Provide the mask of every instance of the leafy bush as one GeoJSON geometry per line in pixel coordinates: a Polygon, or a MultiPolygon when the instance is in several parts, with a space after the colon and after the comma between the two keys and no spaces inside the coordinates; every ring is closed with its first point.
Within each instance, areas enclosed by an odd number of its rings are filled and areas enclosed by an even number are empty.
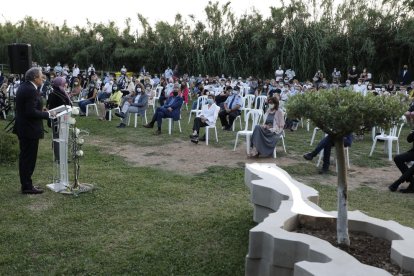
{"type": "Polygon", "coordinates": [[[18,157],[19,149],[18,140],[16,135],[3,132],[0,132],[0,164],[3,164],[12,162],[16,161],[18,157]]]}

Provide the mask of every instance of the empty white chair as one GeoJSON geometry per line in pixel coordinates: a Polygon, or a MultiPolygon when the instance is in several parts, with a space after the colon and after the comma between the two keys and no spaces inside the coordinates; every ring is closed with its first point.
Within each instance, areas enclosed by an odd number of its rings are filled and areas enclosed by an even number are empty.
{"type": "Polygon", "coordinates": [[[382,140],[385,142],[384,145],[384,152],[388,151],[388,158],[391,162],[392,160],[392,145],[393,141],[396,141],[397,154],[399,154],[399,137],[401,133],[402,128],[404,125],[404,123],[401,123],[398,128],[398,124],[392,126],[388,135],[383,132],[380,134],[375,136],[371,150],[369,156],[372,156],[373,151],[374,151],[377,140],[382,140]]]}
{"type": "Polygon", "coordinates": [[[233,151],[237,150],[236,149],[239,135],[246,136],[246,150],[248,155],[250,152],[250,136],[252,135],[254,128],[258,123],[260,118],[260,112],[257,110],[252,109],[248,112],[245,118],[245,126],[244,130],[237,131],[235,143],[233,151]],[[249,124],[250,119],[252,121],[250,125],[249,124]]]}
{"type": "Polygon", "coordinates": [[[320,129],[321,128],[315,127],[313,131],[312,137],[311,138],[310,145],[314,145],[313,144],[316,134],[320,129]]]}
{"type": "Polygon", "coordinates": [[[255,102],[253,108],[254,109],[259,111],[262,116],[264,112],[264,106],[267,100],[267,96],[258,96],[255,98],[255,102]]]}

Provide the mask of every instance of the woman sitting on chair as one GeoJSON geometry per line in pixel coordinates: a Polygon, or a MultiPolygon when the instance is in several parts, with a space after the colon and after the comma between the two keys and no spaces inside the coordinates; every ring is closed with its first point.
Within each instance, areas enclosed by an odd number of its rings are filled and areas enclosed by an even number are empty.
{"type": "Polygon", "coordinates": [[[264,116],[264,124],[255,126],[251,139],[251,153],[250,157],[257,157],[260,155],[264,156],[268,156],[272,155],[275,147],[282,134],[285,125],[284,114],[279,108],[279,100],[275,97],[271,97],[273,98],[269,98],[268,103],[269,108],[266,112],[264,116]]]}

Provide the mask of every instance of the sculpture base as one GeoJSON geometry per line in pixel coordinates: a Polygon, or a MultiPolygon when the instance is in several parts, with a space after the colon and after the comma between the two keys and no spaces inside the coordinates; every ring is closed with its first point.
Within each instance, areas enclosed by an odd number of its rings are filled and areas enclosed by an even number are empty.
{"type": "Polygon", "coordinates": [[[88,192],[94,189],[94,187],[92,184],[88,184],[84,183],[79,184],[77,188],[67,187],[63,185],[60,183],[54,183],[46,185],[48,188],[55,192],[63,194],[71,194],[76,195],[80,193],[88,192]]]}

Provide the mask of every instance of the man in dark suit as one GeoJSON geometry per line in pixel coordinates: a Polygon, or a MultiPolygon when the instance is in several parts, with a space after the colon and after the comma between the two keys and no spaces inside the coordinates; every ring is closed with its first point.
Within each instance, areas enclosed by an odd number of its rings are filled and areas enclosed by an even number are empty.
{"type": "Polygon", "coordinates": [[[394,157],[394,161],[399,170],[401,171],[402,175],[388,187],[391,192],[395,192],[401,184],[405,182],[409,182],[408,187],[398,190],[403,193],[414,193],[414,177],[413,179],[414,171],[414,164],[410,168],[406,165],[414,160],[414,128],[407,137],[407,143],[413,143],[413,148],[404,153],[399,154],[394,157]]]}
{"type": "Polygon", "coordinates": [[[16,107],[15,130],[19,140],[20,151],[19,158],[19,170],[21,186],[21,190],[23,194],[39,194],[44,192],[41,189],[34,187],[31,178],[35,168],[37,156],[39,139],[43,137],[43,124],[42,120],[50,118],[50,112],[42,112],[42,105],[40,93],[38,89],[42,84],[43,80],[41,68],[33,67],[26,72],[25,77],[25,82],[20,85],[16,94],[16,107]]]}
{"type": "Polygon", "coordinates": [[[174,120],[179,120],[180,118],[180,110],[183,103],[183,98],[179,96],[178,95],[178,87],[174,87],[173,94],[173,96],[170,96],[165,104],[161,107],[157,108],[152,119],[148,124],[144,125],[144,127],[149,128],[153,128],[155,122],[157,122],[158,128],[156,132],[153,134],[157,135],[160,135],[161,133],[162,118],[171,118],[174,120]]]}
{"type": "Polygon", "coordinates": [[[403,85],[409,85],[411,83],[412,79],[410,71],[408,69],[408,65],[404,65],[402,70],[400,72],[399,76],[400,84],[403,85]]]}

